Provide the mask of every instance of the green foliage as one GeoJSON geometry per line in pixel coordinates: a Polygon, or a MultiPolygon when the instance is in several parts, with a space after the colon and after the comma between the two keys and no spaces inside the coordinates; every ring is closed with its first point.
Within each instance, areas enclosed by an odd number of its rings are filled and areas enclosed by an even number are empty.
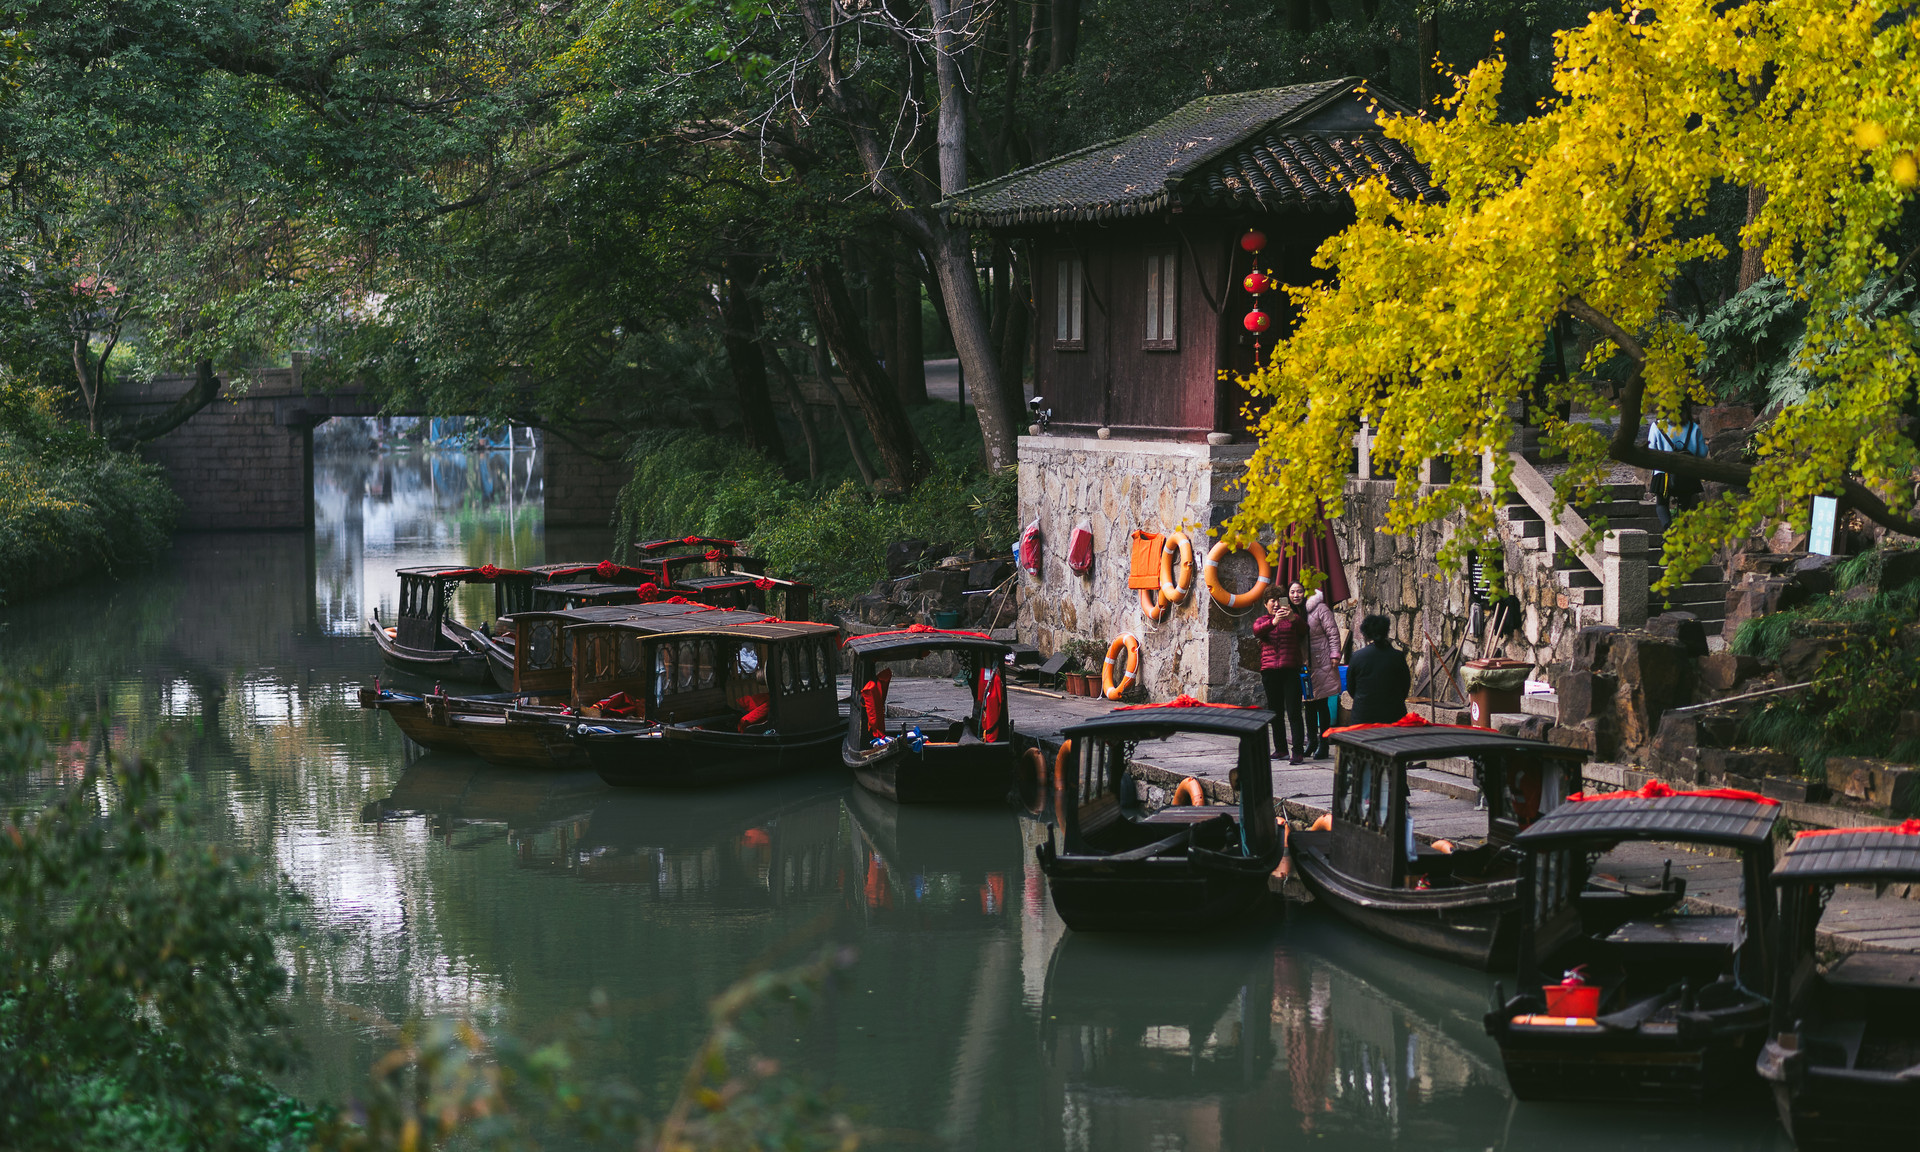
{"type": "Polygon", "coordinates": [[[1767,703],[1742,721],[1742,739],[1796,756],[1809,775],[1822,776],[1827,756],[1846,755],[1911,759],[1920,754],[1920,742],[1902,741],[1894,736],[1900,711],[1920,710],[1920,630],[1912,623],[1920,612],[1920,581],[1889,587],[1881,584],[1886,552],[1877,549],[1836,566],[1837,591],[1805,605],[1752,619],[1742,625],[1731,646],[1734,652],[1777,661],[1795,641],[1823,641],[1832,648],[1820,662],[1812,689],[1767,703]]]}
{"type": "Polygon", "coordinates": [[[826,481],[818,488],[784,479],[772,462],[728,439],[700,434],[657,433],[641,439],[630,456],[636,471],[616,503],[616,549],[645,540],[697,534],[741,540],[777,574],[810,582],[828,598],[845,599],[861,593],[886,576],[885,547],[895,540],[920,539],[956,547],[1010,548],[1014,533],[1016,475],[1010,468],[988,478],[962,470],[948,457],[905,498],[881,498],[852,480],[826,481]]]}
{"type": "Polygon", "coordinates": [[[231,855],[195,834],[185,778],[169,782],[153,759],[118,756],[84,731],[47,731],[42,722],[46,701],[0,683],[0,775],[15,795],[54,783],[38,802],[16,802],[0,827],[0,1128],[0,1146],[11,1148],[264,1148],[295,1139],[312,1118],[257,1078],[287,1063],[280,998],[287,977],[275,959],[274,932],[290,927],[288,907],[251,858],[231,855]]]}
{"type": "Polygon", "coordinates": [[[19,388],[7,390],[0,379],[0,604],[40,590],[100,575],[117,576],[154,560],[167,546],[179,504],[158,468],[112,448],[56,415],[45,390],[19,388]]]}

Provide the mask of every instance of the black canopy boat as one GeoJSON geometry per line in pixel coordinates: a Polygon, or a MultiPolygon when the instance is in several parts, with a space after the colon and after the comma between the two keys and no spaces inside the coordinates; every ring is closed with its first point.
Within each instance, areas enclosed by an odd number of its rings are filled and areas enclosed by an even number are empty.
{"type": "Polygon", "coordinates": [[[1337,751],[1330,829],[1295,833],[1291,838],[1295,870],[1311,892],[1337,914],[1363,928],[1407,946],[1481,968],[1510,964],[1518,934],[1520,904],[1516,878],[1521,854],[1513,848],[1514,837],[1579,787],[1582,752],[1485,729],[1423,724],[1413,726],[1401,724],[1354,727],[1329,733],[1337,751]],[[1452,853],[1419,845],[1413,833],[1406,773],[1432,759],[1467,757],[1478,764],[1488,829],[1483,839],[1454,838],[1452,853]]]}
{"type": "Polygon", "coordinates": [[[1910,952],[1857,951],[1821,966],[1816,951],[1817,927],[1837,885],[1920,882],[1920,819],[1896,826],[1803,832],[1791,844],[1772,876],[1780,898],[1771,1024],[1757,1064],[1760,1077],[1771,1086],[1782,1122],[1800,1149],[1908,1147],[1920,1108],[1920,955],[1910,952]]]}
{"type": "Polygon", "coordinates": [[[1178,702],[1125,708],[1065,729],[1048,842],[1036,849],[1057,912],[1074,931],[1168,931],[1214,927],[1239,917],[1267,901],[1269,877],[1285,853],[1285,838],[1274,813],[1267,733],[1274,715],[1263,710],[1178,702]],[[1237,807],[1193,806],[1169,807],[1146,813],[1129,769],[1138,743],[1187,734],[1224,737],[1238,741],[1233,777],[1239,799],[1237,807]]]}
{"type": "Polygon", "coordinates": [[[1004,661],[1011,648],[986,636],[915,625],[906,630],[850,637],[845,644],[852,657],[853,701],[848,713],[841,758],[863,788],[900,803],[997,803],[1005,801],[1012,789],[1015,752],[1005,694],[1004,661]],[[929,718],[889,723],[886,701],[895,665],[945,654],[955,658],[973,700],[967,716],[938,726],[929,718]],[[911,738],[910,729],[921,728],[921,739],[911,738]]]}
{"type": "Polygon", "coordinates": [[[838,628],[832,625],[775,619],[760,613],[711,609],[701,612],[568,629],[574,665],[574,708],[585,718],[572,724],[572,738],[606,782],[617,786],[699,787],[782,773],[827,763],[842,728],[836,693],[838,628]]]}
{"type": "Polygon", "coordinates": [[[477,567],[434,566],[400,569],[401,590],[396,622],[390,627],[382,625],[376,614],[368,623],[385,662],[398,670],[440,680],[487,683],[492,679],[482,631],[456,621],[451,612],[453,598],[462,585],[472,583],[493,585],[495,617],[501,617],[533,607],[531,590],[542,578],[532,570],[502,569],[490,564],[477,567]]]}
{"type": "Polygon", "coordinates": [[[1519,1099],[1632,1104],[1699,1103],[1760,1086],[1752,1071],[1768,1022],[1775,909],[1768,877],[1773,862],[1772,831],[1780,806],[1771,798],[1734,790],[1677,792],[1655,783],[1638,792],[1575,798],[1543,816],[1515,840],[1527,854],[1520,879],[1521,911],[1517,993],[1488,1014],[1485,1027],[1500,1048],[1511,1088],[1519,1099]],[[1742,908],[1738,914],[1687,914],[1676,910],[1628,919],[1609,930],[1590,931],[1579,901],[1595,862],[1620,844],[1651,841],[1730,849],[1740,857],[1742,908]],[[1564,982],[1545,983],[1564,970],[1570,974],[1564,982]]]}
{"type": "MultiPolygon", "coordinates": [[[[657,577],[655,569],[618,564],[608,559],[592,563],[576,562],[539,564],[524,570],[538,576],[528,607],[560,609],[585,606],[594,602],[554,599],[547,591],[556,586],[569,586],[584,581],[597,581],[596,586],[630,589],[657,577]]],[[[515,631],[511,619],[497,620],[493,628],[475,633],[473,638],[487,654],[495,683],[504,690],[510,689],[515,631]]],[[[638,603],[638,595],[627,599],[608,599],[607,603],[638,603]]]]}

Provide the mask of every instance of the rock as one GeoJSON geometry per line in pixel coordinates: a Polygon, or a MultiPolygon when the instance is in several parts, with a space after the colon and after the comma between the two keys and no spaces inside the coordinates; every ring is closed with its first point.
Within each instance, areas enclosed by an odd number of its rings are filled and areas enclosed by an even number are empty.
{"type": "Polygon", "coordinates": [[[1732,693],[1744,682],[1763,675],[1766,666],[1759,658],[1723,650],[1702,657],[1699,664],[1699,678],[1701,686],[1717,693],[1732,693]]]}
{"type": "Polygon", "coordinates": [[[1885,761],[1853,757],[1831,757],[1826,762],[1827,784],[1835,794],[1876,807],[1890,809],[1894,816],[1905,817],[1920,811],[1920,770],[1892,764],[1885,761]]]}
{"type": "Polygon", "coordinates": [[[958,607],[968,583],[966,570],[958,568],[936,568],[920,574],[915,583],[918,591],[934,596],[942,607],[958,607]]]}
{"type": "Polygon", "coordinates": [[[1595,748],[1595,734],[1593,730],[1585,727],[1556,725],[1549,730],[1547,739],[1549,743],[1559,746],[1580,749],[1597,758],[1597,752],[1595,748]]]}
{"type": "Polygon", "coordinates": [[[927,558],[932,546],[925,540],[904,540],[888,543],[886,550],[886,562],[889,575],[895,577],[905,575],[927,558]]]}
{"type": "Polygon", "coordinates": [[[1606,710],[1612,700],[1618,681],[1610,674],[1579,671],[1562,673],[1557,689],[1559,718],[1563,724],[1576,724],[1606,710]]]}
{"type": "Polygon", "coordinates": [[[1651,634],[1673,639],[1679,642],[1689,656],[1700,657],[1709,655],[1704,628],[1697,616],[1690,612],[1675,610],[1653,617],[1647,622],[1646,629],[1651,634]]]}
{"type": "Polygon", "coordinates": [[[1723,635],[1734,636],[1741,624],[1750,619],[1804,603],[1810,597],[1806,587],[1785,576],[1750,575],[1743,578],[1741,583],[1729,589],[1723,635]]]}
{"type": "Polygon", "coordinates": [[[1803,683],[1814,679],[1830,654],[1839,650],[1843,643],[1841,639],[1833,637],[1797,637],[1788,641],[1778,660],[1778,666],[1784,683],[1791,684],[1803,683]]]}
{"type": "Polygon", "coordinates": [[[1828,786],[1823,782],[1796,777],[1767,776],[1759,778],[1757,790],[1762,794],[1779,800],[1806,803],[1817,803],[1825,801],[1829,794],[1828,786]]]}
{"type": "Polygon", "coordinates": [[[1807,532],[1797,531],[1791,522],[1783,521],[1775,525],[1767,540],[1767,548],[1775,554],[1784,554],[1804,552],[1807,545],[1807,532]]]}
{"type": "Polygon", "coordinates": [[[1012,563],[1004,559],[989,559],[971,563],[967,569],[967,587],[971,590],[990,589],[996,587],[1013,572],[1012,563]]]}
{"type": "Polygon", "coordinates": [[[1703,781],[1716,783],[1738,778],[1756,780],[1770,776],[1785,777],[1799,777],[1798,760],[1786,754],[1769,750],[1732,750],[1723,748],[1703,747],[1698,751],[1698,763],[1703,781]]]}
{"type": "Polygon", "coordinates": [[[1628,749],[1639,749],[1650,743],[1657,732],[1662,714],[1668,708],[1691,702],[1692,661],[1678,642],[1643,632],[1624,632],[1611,638],[1608,667],[1618,680],[1612,712],[1621,746],[1628,749]]]}
{"type": "Polygon", "coordinates": [[[1796,559],[1790,569],[1793,582],[1804,589],[1808,598],[1831,593],[1835,587],[1835,569],[1843,558],[1835,556],[1809,555],[1796,559]]]}
{"type": "Polygon", "coordinates": [[[1888,591],[1899,588],[1920,579],[1920,548],[1909,548],[1884,552],[1876,585],[1879,591],[1888,591]]]}
{"type": "Polygon", "coordinates": [[[1754,573],[1783,576],[1787,574],[1795,557],[1760,551],[1746,551],[1739,556],[1734,566],[1734,574],[1743,576],[1754,573]]]}
{"type": "Polygon", "coordinates": [[[1756,413],[1752,406],[1739,404],[1726,404],[1704,408],[1696,415],[1703,437],[1710,441],[1714,438],[1730,432],[1744,432],[1752,427],[1756,419],[1756,413]]]}
{"type": "Polygon", "coordinates": [[[1575,637],[1573,651],[1569,664],[1570,670],[1592,672],[1601,670],[1606,666],[1613,637],[1622,631],[1617,627],[1610,625],[1590,625],[1580,629],[1575,637]]]}
{"type": "Polygon", "coordinates": [[[1902,740],[1920,738],[1920,712],[1904,710],[1899,713],[1896,723],[1894,735],[1897,740],[1902,740]]]}

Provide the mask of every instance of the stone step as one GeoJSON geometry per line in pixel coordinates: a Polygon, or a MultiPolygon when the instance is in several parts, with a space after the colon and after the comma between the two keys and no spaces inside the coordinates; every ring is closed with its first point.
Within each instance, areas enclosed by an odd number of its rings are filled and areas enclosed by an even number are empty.
{"type": "Polygon", "coordinates": [[[1602,580],[1583,565],[1576,564],[1564,568],[1556,564],[1555,575],[1556,583],[1562,588],[1597,588],[1602,586],[1602,580]]]}

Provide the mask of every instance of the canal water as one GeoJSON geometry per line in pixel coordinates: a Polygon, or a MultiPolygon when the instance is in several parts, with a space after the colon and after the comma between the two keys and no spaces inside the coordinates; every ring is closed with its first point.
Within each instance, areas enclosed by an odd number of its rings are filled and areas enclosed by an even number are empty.
{"type": "Polygon", "coordinates": [[[165,565],[118,584],[94,584],[0,614],[0,663],[105,713],[118,742],[165,737],[198,782],[212,834],[270,859],[311,901],[306,933],[286,948],[304,1063],[286,1087],[309,1099],[346,1099],[384,1048],[380,1022],[458,1013],[544,1038],[603,996],[611,1026],[583,1050],[584,1072],[621,1076],[655,1100],[669,1099],[706,1027],[705,1003],[744,975],[847,947],[858,957],[811,1017],[771,1022],[761,1048],[830,1092],[879,1148],[1251,1152],[1266,1149],[1785,1149],[1769,1110],[1666,1113],[1514,1104],[1480,1022],[1494,978],[1408,953],[1349,930],[1316,908],[1293,908],[1233,935],[1193,940],[1129,940],[1070,935],[1053,914],[1031,850],[1043,832],[1011,812],[898,808],[865,794],[837,772],[697,795],[615,793],[590,776],[508,773],[465,758],[411,755],[389,722],[356,706],[355,689],[383,673],[363,620],[394,607],[397,565],[599,559],[605,541],[555,539],[541,530],[538,457],[507,452],[346,454],[319,459],[314,533],[182,536],[165,565]]]}

